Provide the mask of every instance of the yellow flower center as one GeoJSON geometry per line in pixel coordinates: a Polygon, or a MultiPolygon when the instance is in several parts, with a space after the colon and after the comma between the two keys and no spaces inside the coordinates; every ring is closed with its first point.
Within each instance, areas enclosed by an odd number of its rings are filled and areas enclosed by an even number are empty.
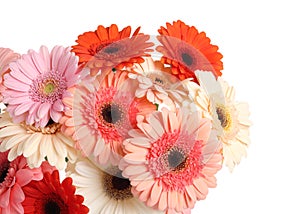
{"type": "Polygon", "coordinates": [[[46,83],[46,84],[44,88],[44,92],[45,94],[49,94],[53,92],[55,89],[56,88],[54,83],[53,82],[50,82],[46,83]]]}
{"type": "Polygon", "coordinates": [[[221,125],[225,131],[227,131],[231,128],[232,124],[232,117],[229,110],[223,105],[222,104],[218,104],[216,108],[216,112],[218,116],[218,118],[221,123],[221,125]]]}

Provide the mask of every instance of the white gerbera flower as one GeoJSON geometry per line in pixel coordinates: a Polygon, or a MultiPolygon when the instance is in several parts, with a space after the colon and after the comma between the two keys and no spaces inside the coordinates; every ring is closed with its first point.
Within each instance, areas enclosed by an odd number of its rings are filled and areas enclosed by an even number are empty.
{"type": "Polygon", "coordinates": [[[109,213],[128,214],[161,214],[164,212],[157,211],[150,208],[145,205],[132,195],[130,181],[122,176],[122,172],[116,167],[109,168],[105,170],[102,170],[89,160],[87,158],[79,160],[74,164],[69,164],[67,170],[67,176],[70,176],[73,180],[73,184],[76,188],[77,193],[84,196],[84,204],[89,207],[91,214],[105,214],[109,213]]]}
{"type": "Polygon", "coordinates": [[[217,131],[219,139],[223,142],[223,153],[225,165],[232,171],[235,166],[240,163],[242,157],[246,157],[246,149],[250,143],[249,134],[249,128],[251,124],[249,117],[248,103],[235,102],[235,90],[219,77],[217,81],[216,81],[214,76],[209,72],[196,71],[195,74],[201,86],[195,83],[189,83],[187,87],[189,88],[191,98],[195,103],[198,109],[202,110],[204,117],[209,118],[213,121],[213,126],[217,131]]]}

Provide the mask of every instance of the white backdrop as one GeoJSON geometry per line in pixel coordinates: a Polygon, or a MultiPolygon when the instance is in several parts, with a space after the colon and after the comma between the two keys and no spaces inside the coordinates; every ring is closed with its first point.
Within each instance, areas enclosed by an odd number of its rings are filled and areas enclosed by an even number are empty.
{"type": "Polygon", "coordinates": [[[129,25],[135,27],[142,26],[142,31],[149,34],[157,34],[157,29],[166,22],[180,19],[186,23],[206,32],[214,44],[218,45],[224,57],[224,79],[237,88],[237,100],[250,102],[251,119],[255,125],[251,128],[252,144],[248,151],[248,157],[236,168],[231,175],[225,167],[217,174],[218,186],[210,191],[206,200],[197,203],[192,213],[212,214],[221,213],[239,214],[268,213],[282,213],[295,214],[300,213],[299,201],[300,185],[300,157],[299,153],[300,145],[300,108],[299,95],[300,89],[298,79],[299,74],[300,22],[299,8],[296,0],[276,1],[260,0],[242,1],[238,0],[180,1],[175,0],[121,1],[102,0],[94,1],[85,0],[79,1],[42,1],[24,0],[0,1],[0,46],[10,48],[20,53],[24,53],[29,49],[38,49],[42,44],[51,47],[55,45],[73,46],[78,35],[86,31],[95,30],[97,26],[101,24],[106,26],[115,23],[122,27],[129,25]]]}

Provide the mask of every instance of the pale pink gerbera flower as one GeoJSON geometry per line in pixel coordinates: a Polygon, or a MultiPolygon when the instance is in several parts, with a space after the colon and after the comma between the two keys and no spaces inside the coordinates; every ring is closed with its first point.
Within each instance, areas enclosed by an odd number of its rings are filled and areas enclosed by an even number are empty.
{"type": "Polygon", "coordinates": [[[11,161],[8,160],[8,152],[0,152],[0,213],[2,214],[23,213],[24,211],[21,203],[25,198],[22,188],[23,186],[27,185],[30,181],[35,180],[41,180],[43,177],[43,171],[51,171],[52,169],[45,161],[41,167],[32,169],[28,167],[26,160],[23,156],[21,156],[11,161]]]}
{"type": "Polygon", "coordinates": [[[66,89],[73,87],[78,81],[77,67],[78,59],[74,54],[70,52],[70,49],[59,46],[54,47],[50,53],[46,47],[42,46],[38,52],[31,50],[26,54],[22,55],[22,58],[10,64],[11,72],[4,76],[4,84],[7,89],[3,93],[4,99],[3,101],[8,104],[7,110],[10,114],[14,122],[21,122],[26,121],[26,123],[31,125],[34,124],[38,127],[45,127],[51,118],[54,122],[58,122],[61,117],[64,110],[64,105],[61,100],[68,94],[66,89]]]}
{"type": "Polygon", "coordinates": [[[5,89],[2,82],[3,80],[3,76],[8,70],[9,63],[10,63],[18,59],[21,56],[18,54],[13,52],[11,49],[7,48],[0,48],[0,101],[2,101],[2,97],[3,98],[1,94],[5,89]]]}
{"type": "Polygon", "coordinates": [[[185,109],[172,112],[163,109],[162,112],[157,112],[153,114],[143,122],[138,123],[139,129],[132,130],[128,133],[133,137],[124,141],[124,146],[127,153],[122,160],[120,167],[123,171],[123,176],[130,179],[134,195],[147,204],[145,205],[164,211],[172,211],[180,212],[187,211],[186,209],[193,208],[196,201],[204,199],[208,192],[208,187],[216,187],[215,173],[221,168],[221,160],[220,145],[215,134],[211,132],[211,124],[209,120],[201,118],[199,112],[190,113],[185,109]]]}
{"type": "Polygon", "coordinates": [[[39,167],[46,158],[52,166],[56,166],[60,170],[66,168],[66,157],[69,161],[74,162],[77,157],[77,152],[74,148],[74,141],[61,133],[60,129],[61,125],[56,123],[50,124],[43,128],[36,128],[35,126],[29,125],[23,122],[19,124],[15,124],[9,116],[7,111],[1,115],[0,122],[0,141],[3,141],[0,145],[0,151],[4,152],[9,150],[8,158],[10,161],[14,159],[18,156],[23,155],[27,160],[28,165],[31,167],[39,167]]]}
{"type": "Polygon", "coordinates": [[[122,141],[127,137],[127,133],[132,127],[136,127],[136,115],[146,115],[156,110],[156,106],[144,98],[135,98],[134,93],[137,86],[134,80],[128,79],[128,73],[125,71],[115,71],[117,72],[112,72],[102,78],[102,80],[95,80],[92,88],[90,84],[86,85],[84,81],[80,87],[79,85],[74,96],[74,110],[73,112],[75,128],[75,137],[77,141],[77,145],[85,156],[94,156],[99,164],[111,164],[116,165],[122,156],[124,155],[122,147],[122,141]]]}
{"type": "Polygon", "coordinates": [[[138,81],[139,85],[134,95],[139,98],[142,97],[146,97],[150,102],[158,104],[163,104],[170,107],[170,108],[175,109],[175,104],[180,105],[182,101],[186,99],[187,95],[187,92],[184,88],[181,81],[174,76],[170,74],[171,68],[166,67],[159,61],[155,61],[151,58],[146,58],[144,62],[140,64],[136,64],[131,68],[133,73],[129,73],[129,77],[138,81]]]}
{"type": "Polygon", "coordinates": [[[240,163],[241,159],[247,155],[246,149],[250,143],[249,132],[249,127],[251,126],[251,122],[249,119],[249,108],[247,103],[235,102],[235,89],[219,77],[217,81],[215,79],[210,73],[206,72],[196,71],[195,73],[197,78],[201,85],[201,87],[197,89],[198,93],[196,93],[194,98],[196,105],[200,108],[209,113],[213,123],[213,127],[218,131],[218,136],[223,144],[223,153],[225,165],[232,171],[235,166],[240,163]]]}

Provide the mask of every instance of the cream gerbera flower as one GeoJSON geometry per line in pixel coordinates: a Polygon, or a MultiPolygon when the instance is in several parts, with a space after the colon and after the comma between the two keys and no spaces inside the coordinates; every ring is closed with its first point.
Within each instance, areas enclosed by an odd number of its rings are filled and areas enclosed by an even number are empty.
{"type": "Polygon", "coordinates": [[[164,104],[169,107],[175,109],[175,102],[179,105],[185,100],[187,96],[187,92],[184,88],[182,82],[173,75],[169,73],[171,68],[166,67],[159,61],[155,61],[151,58],[146,58],[144,63],[139,64],[135,64],[131,70],[135,73],[130,73],[128,76],[133,79],[137,79],[139,86],[134,95],[139,98],[145,96],[150,102],[158,104],[164,104]]]}
{"type": "Polygon", "coordinates": [[[195,71],[195,74],[201,86],[195,86],[195,84],[189,88],[193,88],[192,92],[193,98],[198,108],[202,110],[205,117],[211,118],[213,121],[213,126],[218,132],[218,136],[223,144],[223,151],[224,161],[227,167],[232,171],[235,166],[240,163],[242,157],[246,157],[246,149],[250,143],[249,134],[249,128],[251,125],[249,118],[249,114],[248,103],[235,102],[235,90],[219,77],[217,82],[212,74],[208,72],[195,71]]]}
{"type": "Polygon", "coordinates": [[[84,203],[90,210],[90,214],[106,214],[110,213],[125,214],[162,214],[162,212],[157,211],[145,206],[145,205],[132,195],[130,181],[127,179],[122,177],[121,172],[117,167],[108,168],[108,169],[104,171],[99,168],[86,158],[76,162],[75,164],[69,164],[67,170],[67,176],[69,176],[73,179],[73,183],[76,187],[77,194],[80,194],[84,196],[84,203]]]}
{"type": "Polygon", "coordinates": [[[60,130],[60,124],[54,123],[47,126],[43,128],[37,128],[31,125],[27,125],[24,123],[17,124],[13,123],[7,112],[2,114],[0,120],[0,141],[3,141],[0,145],[0,152],[9,151],[8,158],[11,162],[13,160],[18,156],[22,155],[27,159],[28,165],[32,168],[39,167],[46,157],[51,166],[55,166],[59,169],[63,169],[66,167],[66,163],[65,158],[68,158],[69,161],[74,162],[76,158],[77,154],[73,147],[74,145],[73,140],[63,135],[60,130]]]}

